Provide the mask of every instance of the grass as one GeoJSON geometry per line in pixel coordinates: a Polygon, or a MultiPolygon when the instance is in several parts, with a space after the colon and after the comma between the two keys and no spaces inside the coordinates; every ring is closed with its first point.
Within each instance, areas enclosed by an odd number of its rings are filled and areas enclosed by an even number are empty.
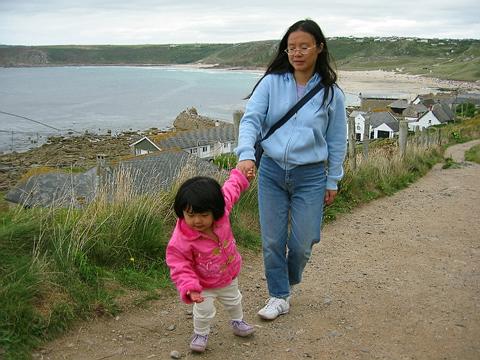
{"type": "Polygon", "coordinates": [[[480,164],[480,145],[475,145],[477,146],[474,146],[467,151],[465,153],[465,160],[467,161],[474,162],[480,164]]]}
{"type": "Polygon", "coordinates": [[[392,148],[393,142],[387,140],[373,146],[369,150],[368,159],[358,154],[356,161],[357,166],[353,170],[348,161],[345,165],[345,174],[340,184],[339,191],[334,203],[326,208],[324,213],[326,223],[335,219],[337,215],[350,211],[358,205],[384,196],[388,196],[408,186],[426,173],[436,163],[442,159],[442,150],[439,146],[424,148],[412,145],[404,158],[400,156],[398,149],[392,148]]]}
{"type": "MultiPolygon", "coordinates": [[[[138,196],[132,192],[128,174],[123,174],[122,184],[112,195],[102,190],[94,201],[83,208],[17,208],[0,210],[0,357],[7,359],[28,359],[32,349],[62,333],[76,321],[99,316],[113,316],[128,306],[144,306],[164,289],[172,290],[164,258],[165,248],[175,221],[172,209],[173,198],[180,183],[194,174],[188,169],[183,169],[176,183],[169,190],[152,195],[138,196]]],[[[325,209],[325,222],[332,221],[335,217],[375,198],[390,195],[407,186],[426,173],[433,165],[441,160],[446,145],[480,137],[480,117],[472,119],[433,130],[434,144],[412,137],[405,156],[400,156],[395,141],[371,142],[367,160],[357,155],[357,167],[353,170],[347,161],[345,176],[335,203],[325,209]]],[[[239,247],[260,251],[257,198],[257,183],[253,180],[250,190],[246,192],[232,212],[231,221],[239,247]]],[[[227,167],[235,166],[234,159],[228,158],[219,161],[227,167]]],[[[218,181],[223,182],[225,175],[219,174],[218,181]]],[[[478,147],[474,152],[478,158],[478,147]]]]}

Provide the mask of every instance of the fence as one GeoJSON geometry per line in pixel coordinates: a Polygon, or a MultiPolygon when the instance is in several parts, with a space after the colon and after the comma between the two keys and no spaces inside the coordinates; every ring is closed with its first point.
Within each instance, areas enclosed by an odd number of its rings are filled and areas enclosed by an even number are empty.
{"type": "MultiPolygon", "coordinates": [[[[402,119],[399,123],[399,134],[397,140],[398,151],[400,156],[404,157],[409,149],[413,147],[430,148],[436,146],[442,146],[447,140],[443,135],[441,128],[433,128],[417,130],[413,134],[409,134],[408,126],[408,122],[402,119]]],[[[348,149],[348,162],[352,170],[355,170],[357,166],[357,157],[358,147],[355,135],[355,123],[353,118],[349,118],[348,149]]],[[[363,159],[367,160],[369,156],[369,149],[370,145],[369,132],[370,125],[367,120],[364,127],[364,132],[363,141],[361,144],[363,159]]]]}

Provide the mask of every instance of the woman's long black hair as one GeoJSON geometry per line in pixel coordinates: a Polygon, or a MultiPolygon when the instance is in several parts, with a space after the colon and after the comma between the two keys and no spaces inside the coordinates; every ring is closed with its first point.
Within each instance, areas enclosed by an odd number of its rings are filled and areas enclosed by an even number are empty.
{"type": "Polygon", "coordinates": [[[323,43],[323,48],[317,58],[314,72],[317,72],[321,76],[322,82],[326,89],[323,100],[325,101],[328,95],[329,90],[333,84],[335,84],[337,80],[337,76],[334,70],[330,64],[331,58],[325,37],[317,23],[309,19],[301,20],[291,25],[279,43],[276,55],[268,66],[266,72],[262,77],[255,85],[252,91],[247,98],[251,96],[262,79],[269,74],[279,74],[289,72],[293,73],[294,69],[288,59],[288,55],[283,51],[287,48],[288,42],[288,38],[291,33],[297,31],[302,31],[311,34],[314,38],[317,46],[321,46],[323,43]]]}

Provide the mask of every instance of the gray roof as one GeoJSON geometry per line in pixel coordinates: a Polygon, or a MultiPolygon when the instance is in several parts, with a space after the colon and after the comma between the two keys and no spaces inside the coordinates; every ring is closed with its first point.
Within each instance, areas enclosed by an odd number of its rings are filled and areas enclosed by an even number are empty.
{"type": "Polygon", "coordinates": [[[366,111],[354,110],[351,113],[350,111],[349,117],[353,117],[354,118],[358,115],[363,115],[367,113],[366,111]]]}
{"type": "Polygon", "coordinates": [[[385,124],[390,127],[393,131],[398,132],[399,130],[399,123],[397,119],[389,112],[369,112],[365,117],[365,118],[373,128],[376,128],[383,124],[385,124]]]}
{"type": "Polygon", "coordinates": [[[409,103],[407,100],[403,99],[399,99],[395,101],[388,105],[391,109],[392,108],[404,109],[408,107],[409,103]]]}
{"type": "Polygon", "coordinates": [[[116,186],[119,178],[121,179],[123,174],[127,173],[131,178],[134,185],[135,192],[139,194],[152,193],[162,190],[168,189],[175,181],[179,177],[203,175],[201,176],[213,176],[218,175],[220,171],[218,167],[209,161],[203,160],[196,156],[182,151],[162,151],[124,161],[110,171],[106,177],[107,179],[106,183],[112,186],[116,186]]]}
{"type": "Polygon", "coordinates": [[[214,144],[218,142],[235,142],[235,134],[233,124],[227,124],[214,127],[195,130],[185,131],[181,132],[177,135],[161,141],[156,144],[163,149],[184,149],[207,145],[214,144]]]}
{"type": "Polygon", "coordinates": [[[451,121],[454,119],[454,115],[450,108],[446,105],[441,103],[440,103],[433,105],[432,110],[432,111],[435,116],[441,123],[445,123],[446,122],[451,121]]]}
{"type": "Polygon", "coordinates": [[[403,116],[410,117],[417,117],[422,114],[427,112],[429,110],[428,109],[424,104],[420,103],[416,104],[410,104],[402,113],[403,116]]]}
{"type": "Polygon", "coordinates": [[[91,201],[95,195],[97,184],[96,169],[94,168],[82,174],[71,174],[58,172],[46,173],[32,176],[25,181],[18,184],[5,195],[5,199],[11,202],[21,204],[28,207],[37,206],[47,206],[51,205],[62,206],[71,206],[80,207],[86,202],[91,201]]]}
{"type": "Polygon", "coordinates": [[[21,182],[7,193],[5,197],[8,201],[26,206],[72,206],[79,207],[93,200],[99,189],[105,187],[108,194],[112,194],[127,182],[128,188],[135,195],[155,192],[169,188],[178,177],[188,177],[198,175],[217,177],[222,171],[214,164],[182,151],[164,151],[123,161],[115,166],[108,166],[104,168],[102,177],[98,176],[96,167],[82,174],[51,173],[31,176],[27,181],[21,182]]]}

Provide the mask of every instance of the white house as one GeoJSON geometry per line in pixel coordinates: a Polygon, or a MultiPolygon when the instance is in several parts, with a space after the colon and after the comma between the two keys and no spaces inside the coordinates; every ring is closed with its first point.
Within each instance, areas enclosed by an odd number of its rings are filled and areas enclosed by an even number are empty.
{"type": "MultiPolygon", "coordinates": [[[[355,138],[358,142],[363,140],[364,127],[365,121],[365,117],[364,117],[367,112],[365,111],[360,111],[354,110],[356,111],[352,111],[349,115],[350,118],[354,118],[355,130],[355,138]]],[[[347,134],[348,132],[348,122],[347,124],[347,134]]]]}
{"type": "Polygon", "coordinates": [[[365,122],[369,123],[369,139],[386,138],[392,138],[399,132],[399,124],[397,119],[389,112],[366,112],[358,111],[352,113],[350,116],[355,118],[355,137],[357,141],[364,141],[364,136],[365,122]]]}
{"type": "Polygon", "coordinates": [[[161,151],[160,147],[147,137],[145,136],[137,141],[130,145],[135,156],[145,155],[154,152],[161,151]]]}
{"type": "Polygon", "coordinates": [[[388,112],[374,112],[369,114],[369,115],[366,119],[370,124],[370,139],[387,138],[392,138],[399,133],[399,122],[392,113],[388,112]]]}
{"type": "Polygon", "coordinates": [[[446,104],[439,103],[432,106],[432,108],[421,116],[415,121],[410,121],[408,124],[408,129],[412,131],[419,130],[430,127],[431,126],[443,124],[453,120],[454,116],[452,112],[446,104]]]}

